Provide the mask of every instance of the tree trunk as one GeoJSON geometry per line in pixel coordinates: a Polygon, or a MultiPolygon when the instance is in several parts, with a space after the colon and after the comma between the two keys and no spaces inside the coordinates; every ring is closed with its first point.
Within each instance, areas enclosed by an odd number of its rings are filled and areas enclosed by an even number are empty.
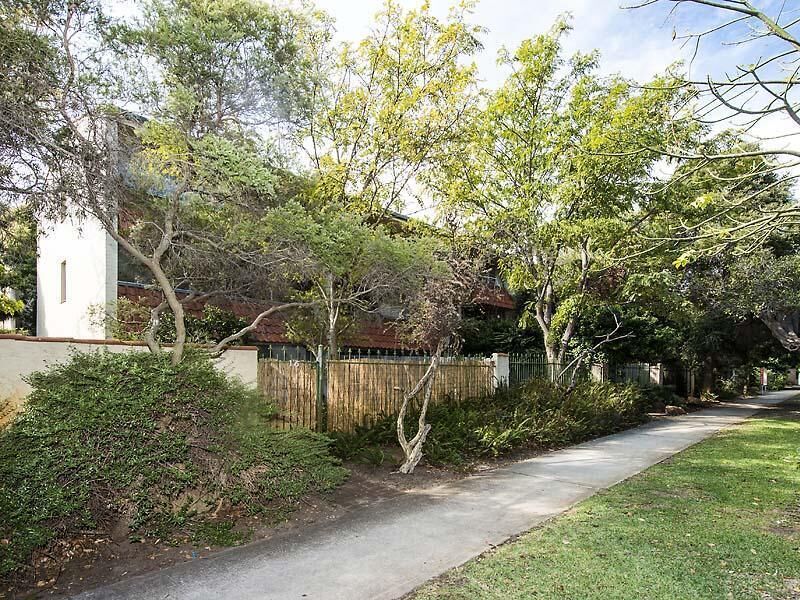
{"type": "Polygon", "coordinates": [[[800,348],[800,312],[797,311],[786,314],[775,314],[769,311],[764,311],[759,315],[762,322],[768,327],[775,338],[781,343],[783,347],[792,352],[797,352],[800,348]]]}
{"type": "Polygon", "coordinates": [[[159,305],[151,309],[149,325],[145,337],[145,341],[150,351],[155,354],[160,352],[161,348],[157,339],[157,335],[160,328],[160,316],[164,309],[169,305],[163,300],[159,305]]]}
{"type": "Polygon", "coordinates": [[[715,379],[714,374],[714,366],[715,362],[712,356],[706,356],[703,362],[703,377],[701,391],[702,392],[712,393],[714,388],[715,379]]]}
{"type": "Polygon", "coordinates": [[[398,470],[402,473],[407,474],[412,473],[422,457],[422,447],[432,426],[425,421],[428,407],[431,399],[433,387],[438,369],[440,360],[441,348],[437,349],[426,372],[413,388],[404,398],[398,416],[396,425],[398,441],[404,452],[405,460],[398,470]],[[404,429],[404,420],[409,403],[424,387],[424,397],[418,421],[418,431],[411,440],[407,440],[404,429]]]}
{"type": "Polygon", "coordinates": [[[560,343],[554,345],[545,342],[545,351],[547,359],[547,375],[551,382],[557,382],[559,373],[560,373],[562,366],[562,356],[560,350],[560,343]]]}
{"type": "Polygon", "coordinates": [[[184,354],[186,341],[185,312],[182,304],[178,298],[172,284],[167,277],[160,265],[151,262],[150,268],[161,290],[170,309],[173,313],[176,333],[171,358],[172,365],[178,365],[182,360],[184,354]]]}
{"type": "Polygon", "coordinates": [[[337,329],[340,304],[335,300],[334,289],[334,278],[332,274],[328,274],[326,283],[327,291],[328,315],[327,336],[328,355],[332,358],[336,358],[338,350],[338,340],[337,329]]]}
{"type": "Polygon", "coordinates": [[[336,359],[338,348],[337,330],[338,312],[338,307],[334,308],[333,304],[329,310],[328,320],[327,343],[329,356],[336,359]]]}
{"type": "MultiPolygon", "coordinates": [[[[120,234],[116,227],[116,221],[109,220],[107,216],[95,213],[100,219],[108,233],[126,250],[152,273],[155,281],[164,295],[164,301],[173,313],[175,322],[176,336],[171,361],[173,365],[179,364],[183,357],[186,340],[185,312],[173,286],[162,267],[160,262],[165,250],[157,250],[152,257],[146,256],[126,238],[120,234]]],[[[160,346],[153,340],[147,340],[149,349],[153,352],[160,352],[160,346]]],[[[151,329],[155,326],[156,331],[158,326],[158,316],[159,310],[155,317],[155,323],[151,312],[151,329]]]]}

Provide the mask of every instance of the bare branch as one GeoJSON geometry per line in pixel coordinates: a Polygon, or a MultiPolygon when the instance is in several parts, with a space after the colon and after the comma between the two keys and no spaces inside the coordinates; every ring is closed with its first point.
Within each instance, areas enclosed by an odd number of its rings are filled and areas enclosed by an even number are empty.
{"type": "Polygon", "coordinates": [[[312,306],[318,304],[318,302],[291,302],[272,307],[258,314],[249,325],[242,328],[238,331],[228,336],[217,343],[210,352],[214,356],[221,354],[231,343],[243,337],[252,331],[256,329],[262,320],[276,313],[292,309],[312,306]]]}

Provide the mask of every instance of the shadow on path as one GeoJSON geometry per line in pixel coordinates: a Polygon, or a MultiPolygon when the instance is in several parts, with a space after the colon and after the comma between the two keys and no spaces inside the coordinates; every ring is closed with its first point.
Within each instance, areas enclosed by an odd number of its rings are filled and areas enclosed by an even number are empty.
{"type": "Polygon", "coordinates": [[[609,487],[758,412],[800,395],[800,389],[770,393],[758,399],[724,404],[679,417],[658,420],[627,431],[529,459],[420,492],[412,492],[327,523],[291,532],[287,535],[224,551],[211,557],[120,582],[78,595],[81,600],[270,599],[387,599],[400,597],[429,579],[556,515],[603,488],[609,487]]]}

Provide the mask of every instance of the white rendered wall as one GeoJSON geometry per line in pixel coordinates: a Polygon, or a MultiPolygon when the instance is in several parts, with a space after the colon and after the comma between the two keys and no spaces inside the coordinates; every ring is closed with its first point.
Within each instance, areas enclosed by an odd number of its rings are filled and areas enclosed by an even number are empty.
{"type": "MultiPolygon", "coordinates": [[[[44,339],[13,335],[0,335],[0,427],[8,422],[21,407],[25,398],[32,388],[23,379],[31,373],[45,369],[49,366],[67,361],[73,351],[89,352],[100,350],[114,352],[149,351],[144,344],[137,342],[121,342],[114,340],[93,343],[85,340],[44,339]]],[[[255,389],[257,385],[258,357],[257,348],[250,346],[240,346],[227,349],[220,357],[214,360],[215,366],[228,376],[239,380],[249,387],[255,389]]]]}
{"type": "Polygon", "coordinates": [[[103,320],[89,315],[92,308],[112,309],[117,297],[117,243],[94,217],[82,219],[70,216],[60,222],[42,223],[38,239],[37,278],[37,336],[95,339],[106,339],[107,333],[103,320]],[[61,263],[66,262],[66,293],[64,303],[61,297],[61,263]]]}

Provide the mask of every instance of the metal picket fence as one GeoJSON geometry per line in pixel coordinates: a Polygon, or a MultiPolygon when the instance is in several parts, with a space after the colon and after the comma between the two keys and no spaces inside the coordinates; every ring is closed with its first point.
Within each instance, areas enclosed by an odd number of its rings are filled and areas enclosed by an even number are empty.
{"type": "Polygon", "coordinates": [[[610,369],[610,380],[616,383],[634,383],[642,386],[663,385],[674,385],[675,375],[674,369],[667,366],[662,363],[653,363],[640,362],[636,363],[629,363],[621,365],[616,365],[610,369]]]}
{"type": "MultiPolygon", "coordinates": [[[[544,379],[561,384],[567,384],[571,381],[576,365],[569,366],[575,357],[571,356],[566,356],[562,363],[549,362],[545,352],[534,352],[522,354],[509,354],[509,385],[513,386],[521,384],[534,379],[544,379]]],[[[589,375],[585,368],[578,374],[581,379],[589,375]]]]}

